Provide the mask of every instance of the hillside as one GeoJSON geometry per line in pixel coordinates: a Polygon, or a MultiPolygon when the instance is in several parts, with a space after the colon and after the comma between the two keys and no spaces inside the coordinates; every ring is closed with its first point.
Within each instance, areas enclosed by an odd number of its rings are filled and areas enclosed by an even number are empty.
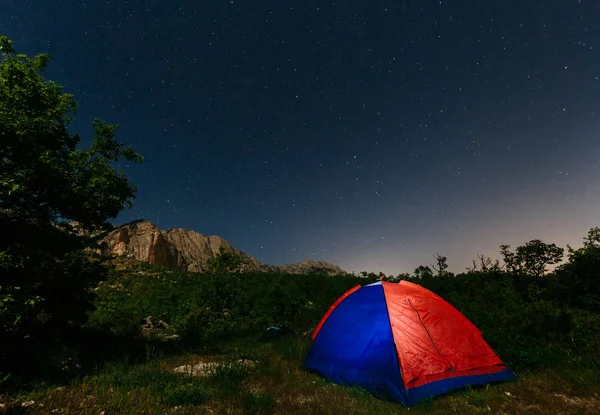
{"type": "Polygon", "coordinates": [[[518,376],[518,381],[451,393],[407,410],[396,403],[381,400],[362,390],[337,385],[299,369],[311,342],[306,332],[315,327],[323,314],[342,293],[357,284],[368,284],[375,279],[353,276],[323,279],[319,274],[301,275],[259,271],[242,273],[207,273],[204,278],[197,278],[195,273],[155,266],[126,257],[110,259],[110,276],[94,290],[98,297],[84,332],[73,339],[63,363],[62,373],[72,373],[66,382],[64,377],[37,383],[32,389],[22,388],[20,393],[8,393],[1,399],[8,413],[88,413],[92,414],[161,413],[267,413],[386,414],[408,413],[425,414],[515,414],[530,413],[553,414],[596,414],[600,409],[600,313],[559,306],[533,288],[538,282],[501,272],[461,274],[455,277],[412,277],[411,281],[421,284],[447,299],[480,328],[486,339],[503,360],[518,376]],[[287,335],[275,340],[264,339],[265,328],[279,323],[290,329],[287,335]]]}

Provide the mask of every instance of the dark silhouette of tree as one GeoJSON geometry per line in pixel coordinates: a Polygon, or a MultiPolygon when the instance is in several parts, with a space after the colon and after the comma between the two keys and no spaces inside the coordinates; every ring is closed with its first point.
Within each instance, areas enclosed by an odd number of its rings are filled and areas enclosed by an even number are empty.
{"type": "Polygon", "coordinates": [[[590,228],[586,237],[584,237],[584,243],[582,248],[576,249],[568,246],[568,262],[558,267],[556,271],[557,280],[562,284],[562,300],[573,306],[583,308],[596,312],[600,312],[600,227],[590,228]]]}
{"type": "Polygon", "coordinates": [[[414,273],[417,278],[422,277],[429,276],[433,276],[433,272],[429,266],[425,266],[421,265],[415,269],[414,273]]]}
{"type": "Polygon", "coordinates": [[[594,227],[589,230],[587,235],[584,239],[584,248],[589,248],[593,247],[600,248],[600,227],[594,227]]]}
{"type": "Polygon", "coordinates": [[[471,267],[465,267],[469,273],[480,272],[497,272],[503,270],[504,266],[500,264],[499,260],[494,260],[482,254],[477,255],[477,260],[472,260],[473,266],[471,267]]]}
{"type": "Polygon", "coordinates": [[[76,149],[82,138],[69,132],[68,126],[77,108],[73,97],[63,92],[61,86],[41,77],[51,58],[43,53],[32,58],[17,53],[8,37],[0,36],[0,228],[0,347],[0,356],[9,356],[7,349],[18,350],[18,342],[25,337],[33,338],[44,332],[58,332],[60,327],[77,326],[83,322],[91,306],[90,286],[104,275],[104,267],[83,250],[89,240],[88,233],[111,227],[108,221],[126,207],[131,207],[136,188],[123,174],[110,165],[122,159],[140,163],[143,157],[115,140],[117,126],[105,124],[96,118],[93,123],[94,134],[90,149],[76,149]],[[77,222],[82,232],[77,232],[68,222],[77,222]]]}
{"type": "Polygon", "coordinates": [[[407,280],[411,278],[410,274],[408,273],[399,273],[399,274],[395,276],[393,275],[386,276],[385,281],[392,282],[399,282],[403,280],[407,280]]]}
{"type": "Polygon", "coordinates": [[[538,239],[527,242],[525,245],[517,247],[515,252],[510,252],[510,245],[502,245],[500,246],[507,271],[517,274],[541,277],[545,274],[548,266],[560,263],[564,255],[564,249],[559,247],[554,244],[547,244],[538,239]]]}
{"type": "Polygon", "coordinates": [[[450,273],[445,270],[448,268],[447,259],[447,257],[443,256],[441,256],[438,252],[434,257],[436,260],[436,264],[432,265],[431,266],[436,273],[438,277],[446,276],[450,273]]]}

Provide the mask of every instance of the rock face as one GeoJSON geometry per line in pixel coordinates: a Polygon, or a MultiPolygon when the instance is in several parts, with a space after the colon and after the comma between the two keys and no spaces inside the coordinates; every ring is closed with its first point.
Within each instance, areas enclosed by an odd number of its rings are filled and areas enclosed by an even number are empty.
{"type": "Polygon", "coordinates": [[[136,221],[117,228],[101,238],[101,244],[112,254],[130,257],[156,265],[196,272],[203,272],[208,269],[207,264],[208,260],[220,252],[222,246],[226,252],[233,252],[243,256],[247,259],[245,269],[257,270],[260,268],[260,263],[255,259],[232,247],[229,242],[217,236],[204,236],[196,232],[178,228],[167,230],[161,230],[149,221],[136,221]]]}
{"type": "Polygon", "coordinates": [[[226,252],[235,253],[242,258],[241,271],[277,271],[296,274],[319,272],[329,275],[347,274],[340,267],[323,261],[313,261],[309,260],[281,266],[262,264],[255,258],[233,247],[230,242],[218,236],[204,236],[197,232],[178,228],[167,230],[161,230],[149,221],[140,220],[123,225],[97,238],[100,245],[105,252],[117,255],[130,257],[156,265],[196,272],[204,272],[208,270],[208,260],[219,254],[222,247],[226,252]]]}

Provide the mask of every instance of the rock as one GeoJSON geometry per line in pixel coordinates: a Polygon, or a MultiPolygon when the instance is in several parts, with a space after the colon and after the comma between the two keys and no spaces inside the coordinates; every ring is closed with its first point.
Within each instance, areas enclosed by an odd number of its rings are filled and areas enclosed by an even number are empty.
{"type": "Polygon", "coordinates": [[[167,230],[161,230],[149,221],[137,221],[119,227],[103,236],[100,241],[109,253],[121,256],[127,256],[156,265],[194,272],[204,272],[208,270],[208,260],[217,255],[222,246],[226,252],[233,252],[246,258],[245,268],[252,270],[260,270],[260,263],[254,258],[236,249],[227,241],[217,236],[204,236],[196,232],[179,228],[167,230]]]}
{"type": "Polygon", "coordinates": [[[58,369],[63,372],[73,375],[80,373],[82,367],[82,363],[80,359],[79,355],[77,351],[61,345],[57,345],[48,359],[48,361],[52,367],[58,369]]]}
{"type": "Polygon", "coordinates": [[[21,406],[24,407],[29,407],[35,404],[35,401],[31,400],[33,401],[27,401],[22,403],[21,406]]]}
{"type": "Polygon", "coordinates": [[[142,324],[142,329],[150,329],[154,328],[154,325],[152,321],[153,316],[148,316],[143,319],[144,321],[143,326],[142,324]]]}
{"type": "Polygon", "coordinates": [[[97,245],[103,249],[105,253],[132,258],[160,266],[194,272],[208,272],[208,261],[220,253],[222,247],[224,251],[238,255],[242,259],[239,271],[281,272],[295,274],[322,273],[329,276],[348,274],[338,266],[324,261],[305,260],[297,263],[279,266],[260,263],[257,259],[232,246],[230,242],[218,236],[204,236],[197,232],[180,228],[175,228],[168,230],[161,230],[149,221],[141,220],[123,225],[96,237],[97,245]]]}
{"type": "Polygon", "coordinates": [[[143,322],[140,328],[141,332],[144,336],[152,336],[154,335],[163,340],[174,340],[179,339],[179,335],[173,333],[173,330],[169,330],[169,326],[164,320],[160,320],[156,323],[152,320],[156,317],[149,315],[143,319],[143,322]],[[165,333],[164,331],[168,331],[165,333]]]}
{"type": "Polygon", "coordinates": [[[164,340],[177,340],[181,337],[177,334],[167,335],[163,334],[159,334],[158,337],[164,340]]]}
{"type": "MultiPolygon", "coordinates": [[[[227,365],[223,362],[200,362],[193,365],[186,365],[180,366],[172,370],[175,373],[182,373],[194,376],[207,376],[212,372],[218,367],[227,365]]],[[[236,360],[236,364],[250,368],[254,368],[257,362],[241,359],[237,361],[236,360]]]]}

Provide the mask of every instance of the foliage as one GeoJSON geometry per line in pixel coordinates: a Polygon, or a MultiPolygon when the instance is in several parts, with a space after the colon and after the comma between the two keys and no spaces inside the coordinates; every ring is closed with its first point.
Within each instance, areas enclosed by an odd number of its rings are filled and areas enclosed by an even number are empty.
{"type": "Polygon", "coordinates": [[[591,311],[600,312],[600,228],[596,227],[589,230],[588,234],[584,239],[584,244],[582,248],[575,250],[568,246],[568,262],[559,267],[556,272],[556,280],[560,288],[559,298],[568,304],[575,307],[580,307],[591,311]]]}
{"type": "Polygon", "coordinates": [[[178,332],[186,343],[200,346],[213,343],[219,336],[250,331],[261,334],[266,327],[275,324],[282,324],[298,332],[306,331],[317,324],[322,315],[341,294],[356,285],[366,283],[362,277],[345,276],[327,278],[317,274],[305,275],[254,272],[240,273],[210,273],[201,275],[162,268],[150,267],[143,277],[131,270],[118,271],[113,270],[107,281],[101,284],[97,292],[96,309],[90,316],[88,327],[124,335],[139,327],[139,322],[148,315],[159,316],[178,332]]]}
{"type": "Polygon", "coordinates": [[[244,412],[248,414],[267,414],[275,412],[276,405],[276,401],[271,395],[264,393],[249,393],[244,396],[244,412]]]}
{"type": "MultiPolygon", "coordinates": [[[[140,320],[147,315],[160,316],[183,338],[175,347],[176,361],[195,361],[188,353],[201,353],[226,362],[208,378],[191,378],[171,373],[166,369],[183,364],[155,363],[158,355],[143,348],[136,351],[141,358],[125,360],[126,352],[113,353],[115,359],[128,362],[111,364],[92,378],[92,390],[80,391],[82,398],[92,393],[101,404],[93,410],[124,413],[138,410],[139,406],[165,412],[178,405],[191,412],[209,408],[224,412],[267,413],[271,411],[296,413],[304,407],[327,413],[333,408],[370,413],[397,413],[398,405],[377,400],[370,395],[352,388],[340,387],[298,369],[311,343],[305,331],[314,327],[335,300],[353,286],[379,280],[379,275],[324,277],[318,274],[304,275],[248,272],[196,274],[130,261],[129,269],[112,269],[107,280],[99,284],[96,306],[86,326],[99,332],[97,344],[88,355],[93,356],[111,347],[105,340],[110,338],[119,345],[132,336],[144,342],[139,328],[140,320]],[[290,327],[298,334],[267,342],[261,338],[265,328],[277,323],[290,327]],[[253,371],[228,363],[247,358],[259,362],[253,371]]],[[[574,275],[560,269],[544,278],[492,269],[485,272],[478,270],[446,279],[426,272],[418,276],[400,276],[424,286],[447,300],[475,324],[500,358],[518,374],[517,384],[464,391],[426,403],[413,409],[425,413],[452,413],[448,402],[457,402],[476,413],[485,405],[505,411],[507,407],[495,402],[506,398],[504,390],[523,397],[531,376],[531,400],[545,399],[548,390],[559,391],[579,385],[593,391],[597,386],[600,363],[600,312],[586,308],[574,296],[567,305],[562,296],[575,288],[561,282],[560,271],[568,278],[574,275]],[[551,386],[551,378],[561,379],[561,386],[551,386]]],[[[170,341],[151,343],[158,350],[165,350],[170,341]]],[[[547,408],[555,408],[555,401],[545,403],[547,408]]],[[[513,412],[518,413],[523,406],[515,405],[513,412]]],[[[598,248],[593,241],[586,250],[598,248]]]]}
{"type": "MultiPolygon", "coordinates": [[[[371,282],[364,277],[354,276],[327,278],[317,275],[289,275],[276,273],[192,274],[155,268],[144,279],[129,271],[112,274],[106,284],[102,284],[97,308],[89,323],[97,328],[123,325],[121,332],[127,332],[128,321],[136,322],[147,315],[164,315],[166,320],[194,350],[218,350],[225,340],[241,336],[259,336],[266,327],[279,323],[291,328],[298,333],[314,328],[322,316],[339,296],[354,286],[371,282]],[[123,290],[107,288],[120,282],[123,290]]],[[[494,271],[460,274],[453,278],[442,278],[426,272],[414,277],[401,276],[431,290],[446,299],[479,327],[494,349],[510,367],[517,370],[538,369],[585,356],[597,362],[600,357],[593,345],[600,343],[600,320],[597,314],[565,307],[557,295],[563,289],[556,279],[513,274],[494,269],[494,271]]],[[[303,353],[290,351],[295,357],[303,353]]],[[[374,273],[373,280],[380,279],[374,273]]]]}
{"type": "MultiPolygon", "coordinates": [[[[584,239],[584,248],[591,248],[593,247],[600,248],[600,227],[594,227],[589,230],[588,233],[584,239]]],[[[573,248],[569,247],[569,251],[571,252],[573,248]]]]}
{"type": "MultiPolygon", "coordinates": [[[[97,311],[93,313],[91,322],[95,324],[102,320],[107,323],[120,324],[116,316],[132,315],[132,321],[137,321],[146,315],[167,315],[169,324],[195,345],[202,348],[230,334],[260,333],[269,325],[281,323],[301,333],[316,325],[324,313],[338,297],[353,286],[379,280],[379,275],[366,272],[361,276],[327,278],[317,275],[290,275],[275,273],[211,273],[200,276],[180,272],[154,269],[155,277],[141,279],[135,275],[112,275],[108,282],[113,285],[119,280],[124,286],[123,291],[102,289],[97,311]]],[[[401,275],[386,280],[408,279],[430,289],[447,300],[461,311],[483,331],[486,338],[511,367],[518,369],[536,369],[559,362],[566,362],[574,356],[588,356],[598,359],[591,346],[600,340],[594,329],[600,331],[596,315],[566,307],[562,297],[565,288],[558,277],[543,278],[506,272],[493,265],[485,272],[477,270],[451,278],[439,278],[427,267],[418,267],[416,276],[401,275]]],[[[583,307],[576,301],[570,301],[569,307],[583,307]]]]}
{"type": "Polygon", "coordinates": [[[207,261],[208,269],[209,273],[226,273],[239,272],[241,267],[243,263],[243,254],[235,252],[231,250],[228,250],[221,246],[218,254],[212,257],[207,261]]]}
{"type": "Polygon", "coordinates": [[[390,275],[386,276],[384,280],[388,282],[399,282],[402,280],[407,280],[411,278],[411,275],[408,273],[400,273],[396,275],[390,275]]]}
{"type": "Polygon", "coordinates": [[[421,265],[415,269],[414,273],[417,278],[422,277],[433,276],[433,272],[429,266],[425,266],[421,265]]]}
{"type": "Polygon", "coordinates": [[[94,135],[90,149],[76,149],[82,138],[69,132],[68,126],[77,109],[72,95],[64,93],[60,85],[41,76],[51,60],[45,53],[31,57],[17,53],[8,37],[0,35],[0,144],[0,241],[0,336],[2,340],[0,356],[7,356],[11,350],[16,352],[23,337],[34,338],[47,332],[55,335],[65,326],[77,326],[83,322],[91,304],[90,285],[103,278],[105,272],[100,258],[84,251],[89,238],[77,233],[67,221],[78,222],[82,231],[92,231],[109,227],[108,219],[113,218],[126,206],[130,206],[136,190],[123,173],[114,169],[110,164],[123,158],[129,161],[142,161],[141,156],[114,139],[117,126],[105,124],[99,120],[93,121],[94,135]]]}
{"type": "Polygon", "coordinates": [[[515,252],[510,252],[510,245],[500,245],[501,252],[508,271],[521,275],[529,275],[537,277],[542,277],[546,272],[548,266],[560,263],[564,255],[564,249],[556,246],[555,244],[547,244],[538,239],[527,242],[525,245],[517,247],[515,252]]]}

